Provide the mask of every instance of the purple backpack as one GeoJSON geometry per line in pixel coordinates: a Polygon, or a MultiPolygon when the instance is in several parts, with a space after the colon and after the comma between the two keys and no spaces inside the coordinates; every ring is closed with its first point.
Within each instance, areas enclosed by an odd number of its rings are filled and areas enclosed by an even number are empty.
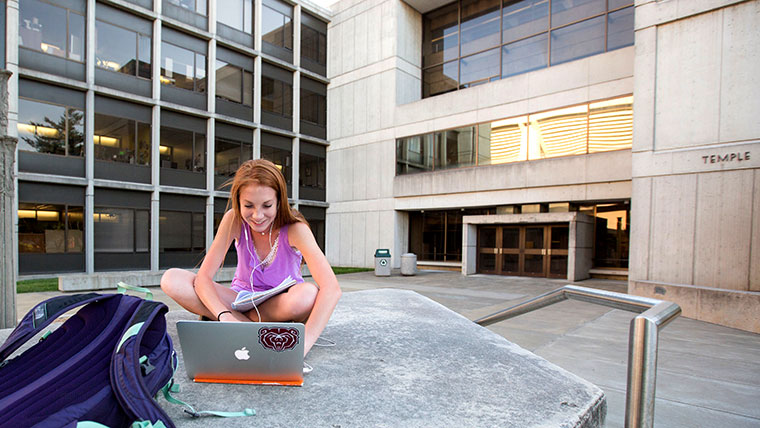
{"type": "Polygon", "coordinates": [[[171,339],[167,332],[165,315],[168,309],[164,304],[124,294],[106,294],[89,293],[55,297],[39,304],[27,314],[0,348],[0,427],[75,427],[79,423],[112,427],[127,427],[136,422],[142,426],[163,426],[171,428],[175,425],[154,398],[160,390],[170,390],[177,359],[171,339]],[[8,360],[11,354],[64,313],[79,306],[83,306],[57,329],[44,335],[40,341],[16,357],[8,360]]]}

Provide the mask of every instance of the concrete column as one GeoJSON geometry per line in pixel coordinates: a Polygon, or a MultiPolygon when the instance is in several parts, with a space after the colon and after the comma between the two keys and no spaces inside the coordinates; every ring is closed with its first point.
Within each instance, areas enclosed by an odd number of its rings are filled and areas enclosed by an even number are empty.
{"type": "Polygon", "coordinates": [[[14,207],[15,201],[15,186],[14,182],[15,158],[17,139],[7,135],[7,115],[8,111],[7,82],[11,75],[11,73],[3,69],[0,73],[0,119],[0,170],[2,174],[0,178],[0,205],[2,213],[0,224],[0,235],[2,239],[0,266],[0,328],[7,328],[14,327],[17,321],[16,306],[16,264],[14,240],[15,230],[14,224],[16,211],[14,207]]]}

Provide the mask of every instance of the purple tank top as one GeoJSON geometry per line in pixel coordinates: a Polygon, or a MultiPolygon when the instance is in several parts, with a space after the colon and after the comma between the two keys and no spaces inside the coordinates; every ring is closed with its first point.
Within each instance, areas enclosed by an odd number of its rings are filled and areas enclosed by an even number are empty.
{"type": "Polygon", "coordinates": [[[230,288],[237,292],[244,290],[263,291],[279,285],[288,275],[298,282],[304,282],[301,273],[301,263],[302,257],[301,253],[290,246],[288,236],[288,225],[283,226],[280,230],[278,241],[278,248],[274,260],[267,266],[259,266],[260,260],[256,257],[251,239],[250,231],[245,222],[242,223],[239,239],[235,242],[238,262],[234,277],[230,288]],[[250,283],[251,271],[255,268],[252,276],[253,284],[250,283]]]}

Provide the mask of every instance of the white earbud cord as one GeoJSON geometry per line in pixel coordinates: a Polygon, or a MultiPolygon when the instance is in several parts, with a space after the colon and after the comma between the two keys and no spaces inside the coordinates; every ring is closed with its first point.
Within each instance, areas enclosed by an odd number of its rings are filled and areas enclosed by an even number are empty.
{"type": "MultiPolygon", "coordinates": [[[[246,245],[250,256],[256,260],[258,260],[258,263],[251,271],[249,282],[253,293],[253,275],[256,269],[263,265],[269,258],[269,254],[264,260],[259,260],[258,255],[254,256],[253,252],[251,250],[251,246],[256,244],[253,243],[252,235],[249,237],[248,230],[249,226],[247,223],[245,226],[246,240],[249,241],[249,245],[246,245]]],[[[256,310],[259,321],[262,321],[261,315],[254,301],[254,295],[252,292],[250,299],[254,309],[256,310]]],[[[270,255],[273,249],[273,245],[271,241],[271,234],[274,222],[270,224],[268,240],[270,244],[270,255]]]]}

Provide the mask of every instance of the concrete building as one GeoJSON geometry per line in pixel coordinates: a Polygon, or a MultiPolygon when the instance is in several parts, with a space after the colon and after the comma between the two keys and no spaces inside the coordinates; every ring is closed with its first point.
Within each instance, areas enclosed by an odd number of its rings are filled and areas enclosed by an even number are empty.
{"type": "MultiPolygon", "coordinates": [[[[309,2],[272,0],[3,0],[3,67],[12,72],[8,86],[9,135],[18,139],[16,178],[17,184],[16,248],[19,276],[68,274],[61,284],[65,289],[112,287],[116,276],[140,284],[157,284],[164,268],[198,266],[227,205],[228,192],[224,185],[244,160],[262,157],[277,163],[285,175],[292,204],[307,217],[320,243],[324,247],[326,196],[326,61],[327,11],[309,2]]],[[[234,246],[225,264],[235,266],[234,246]]],[[[233,268],[228,268],[220,276],[230,279],[233,268]]]]}
{"type": "Polygon", "coordinates": [[[760,333],[760,90],[756,70],[760,69],[760,1],[706,0],[515,1],[343,0],[333,5],[328,32],[328,103],[327,256],[334,265],[372,266],[375,248],[390,248],[394,267],[399,267],[402,253],[415,252],[421,265],[460,269],[464,275],[479,273],[549,276],[578,280],[594,275],[628,278],[629,292],[674,301],[682,306],[686,316],[760,333]]]}

